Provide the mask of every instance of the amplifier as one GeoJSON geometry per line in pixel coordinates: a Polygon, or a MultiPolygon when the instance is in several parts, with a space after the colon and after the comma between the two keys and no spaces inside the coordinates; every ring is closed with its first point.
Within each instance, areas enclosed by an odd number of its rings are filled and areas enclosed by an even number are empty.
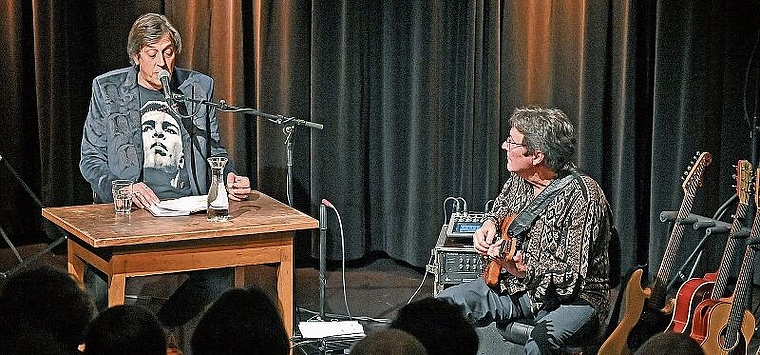
{"type": "Polygon", "coordinates": [[[436,296],[441,291],[447,287],[471,281],[478,278],[482,275],[485,263],[483,258],[475,250],[472,244],[472,233],[467,237],[450,236],[447,231],[451,230],[447,224],[442,226],[435,248],[431,250],[431,254],[433,261],[433,265],[427,265],[427,271],[434,275],[433,295],[436,296]]]}
{"type": "Polygon", "coordinates": [[[451,238],[462,238],[471,239],[475,231],[481,227],[486,219],[484,212],[453,212],[450,218],[446,230],[446,235],[451,238]]]}

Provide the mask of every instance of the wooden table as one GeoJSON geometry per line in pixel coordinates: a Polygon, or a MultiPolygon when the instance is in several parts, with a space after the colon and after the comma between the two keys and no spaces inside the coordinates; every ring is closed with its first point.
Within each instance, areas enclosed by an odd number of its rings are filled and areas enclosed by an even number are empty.
{"type": "Polygon", "coordinates": [[[108,275],[108,306],[123,304],[125,299],[125,285],[127,277],[141,276],[225,267],[235,267],[235,287],[244,287],[244,266],[266,264],[277,264],[277,295],[288,336],[293,334],[293,247],[294,231],[318,228],[318,221],[258,191],[253,191],[248,201],[239,202],[230,201],[230,220],[226,222],[208,222],[204,213],[187,216],[155,218],[145,210],[133,210],[129,215],[116,216],[112,204],[97,204],[43,208],[42,215],[75,236],[68,239],[68,270],[83,287],[85,265],[89,264],[108,275]]]}

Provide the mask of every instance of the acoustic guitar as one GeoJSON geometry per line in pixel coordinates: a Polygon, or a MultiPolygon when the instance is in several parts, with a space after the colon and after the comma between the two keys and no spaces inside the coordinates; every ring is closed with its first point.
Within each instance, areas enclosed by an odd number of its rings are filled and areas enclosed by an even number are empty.
{"type": "Polygon", "coordinates": [[[731,271],[738,244],[740,240],[734,237],[736,233],[740,231],[743,225],[742,223],[747,213],[752,175],[752,164],[746,160],[739,160],[736,167],[736,193],[738,197],[738,202],[732,224],[717,273],[707,273],[701,278],[693,278],[688,280],[679,288],[673,313],[673,317],[667,330],[690,335],[693,321],[693,311],[702,300],[709,299],[718,300],[725,294],[728,278],[731,271]]]}
{"type": "Polygon", "coordinates": [[[711,156],[709,152],[698,153],[691,167],[686,173],[682,187],[684,191],[684,197],[673,225],[668,244],[656,277],[651,285],[646,288],[642,288],[642,282],[643,269],[635,269],[628,282],[623,296],[625,303],[623,317],[611,334],[601,346],[598,353],[611,355],[630,354],[654,334],[664,331],[668,324],[672,310],[672,300],[667,300],[667,284],[684,231],[684,226],[681,222],[689,216],[697,188],[701,185],[703,171],[711,162],[711,156]]]}
{"type": "MultiPolygon", "coordinates": [[[[737,280],[732,297],[717,299],[708,299],[699,303],[695,309],[692,330],[690,336],[701,344],[702,348],[706,354],[747,354],[748,346],[754,332],[755,322],[754,316],[745,306],[751,291],[755,255],[760,244],[760,207],[758,207],[758,214],[754,219],[737,280]]],[[[760,198],[757,187],[760,182],[760,168],[756,173],[755,204],[759,206],[760,198]]]]}
{"type": "MultiPolygon", "coordinates": [[[[516,242],[508,233],[509,226],[516,217],[516,214],[509,214],[503,218],[499,231],[499,235],[504,241],[499,250],[500,259],[507,261],[512,259],[516,250],[516,242]]],[[[491,287],[498,285],[499,280],[499,276],[501,272],[501,266],[498,261],[491,257],[486,257],[489,261],[483,272],[483,276],[487,285],[491,287]]]]}

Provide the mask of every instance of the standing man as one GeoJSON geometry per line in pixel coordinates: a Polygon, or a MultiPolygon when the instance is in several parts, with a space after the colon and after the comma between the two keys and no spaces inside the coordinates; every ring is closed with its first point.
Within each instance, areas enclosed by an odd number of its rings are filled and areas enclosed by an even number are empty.
{"type": "MultiPolygon", "coordinates": [[[[210,181],[206,159],[211,156],[227,156],[227,152],[220,142],[215,109],[202,105],[187,106],[181,101],[172,101],[172,107],[168,106],[162,92],[163,86],[157,74],[163,70],[169,71],[171,90],[196,99],[211,100],[213,92],[213,78],[195,71],[175,67],[176,56],[181,52],[182,44],[180,34],[164,15],[149,13],[138,17],[130,30],[127,46],[131,67],[111,71],[93,79],[91,103],[84,126],[81,147],[80,171],[92,188],[96,201],[112,202],[111,181],[118,179],[135,180],[133,201],[140,209],[165,199],[207,194],[210,181]]],[[[166,328],[180,327],[231,286],[231,269],[191,272],[189,278],[168,300],[157,315],[166,328]]],[[[235,174],[233,165],[228,164],[225,173],[229,198],[238,201],[248,198],[251,188],[249,178],[235,174]]]]}
{"type": "Polygon", "coordinates": [[[558,109],[529,107],[516,109],[510,118],[510,134],[501,147],[507,152],[507,165],[510,175],[481,228],[474,233],[473,244],[478,253],[492,259],[501,271],[495,284],[489,286],[483,278],[445,289],[437,296],[463,306],[467,316],[481,326],[494,322],[508,323],[518,319],[530,319],[537,322],[525,345],[526,354],[558,354],[570,342],[582,336],[594,336],[609,312],[610,266],[608,248],[611,232],[611,213],[603,191],[593,179],[576,171],[572,160],[575,142],[574,129],[566,114],[558,109]],[[516,247],[512,258],[504,258],[503,251],[504,238],[511,238],[516,247]],[[512,220],[509,230],[501,223],[512,220]]]}

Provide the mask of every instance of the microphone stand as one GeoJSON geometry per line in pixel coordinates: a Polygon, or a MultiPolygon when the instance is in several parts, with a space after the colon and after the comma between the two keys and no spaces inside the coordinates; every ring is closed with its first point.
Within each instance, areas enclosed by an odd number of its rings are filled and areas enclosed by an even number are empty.
{"type": "MultiPolygon", "coordinates": [[[[58,227],[62,234],[62,236],[55,240],[42,250],[25,260],[21,256],[14,245],[9,238],[2,227],[0,225],[0,233],[5,241],[14,253],[19,263],[14,267],[9,270],[4,272],[0,272],[0,280],[6,279],[25,267],[30,263],[34,261],[44,254],[50,251],[67,239],[67,235],[58,227]]],[[[32,198],[35,203],[40,209],[43,208],[43,204],[33,191],[29,187],[15,170],[0,153],[0,160],[2,162],[24,189],[27,194],[32,198]]]]}
{"type": "Polygon", "coordinates": [[[194,99],[181,94],[174,94],[173,99],[200,104],[213,107],[222,112],[241,113],[265,118],[271,122],[283,126],[283,132],[285,136],[287,176],[286,185],[286,192],[289,206],[293,207],[293,189],[292,174],[293,158],[292,135],[294,126],[305,126],[309,128],[322,130],[324,126],[320,124],[293,117],[265,113],[253,108],[240,107],[227,104],[223,99],[217,103],[203,99],[203,100],[194,99]]]}
{"type": "Polygon", "coordinates": [[[319,228],[320,232],[319,237],[319,319],[325,321],[325,306],[326,276],[326,241],[327,219],[326,203],[320,203],[320,220],[319,228]]]}

